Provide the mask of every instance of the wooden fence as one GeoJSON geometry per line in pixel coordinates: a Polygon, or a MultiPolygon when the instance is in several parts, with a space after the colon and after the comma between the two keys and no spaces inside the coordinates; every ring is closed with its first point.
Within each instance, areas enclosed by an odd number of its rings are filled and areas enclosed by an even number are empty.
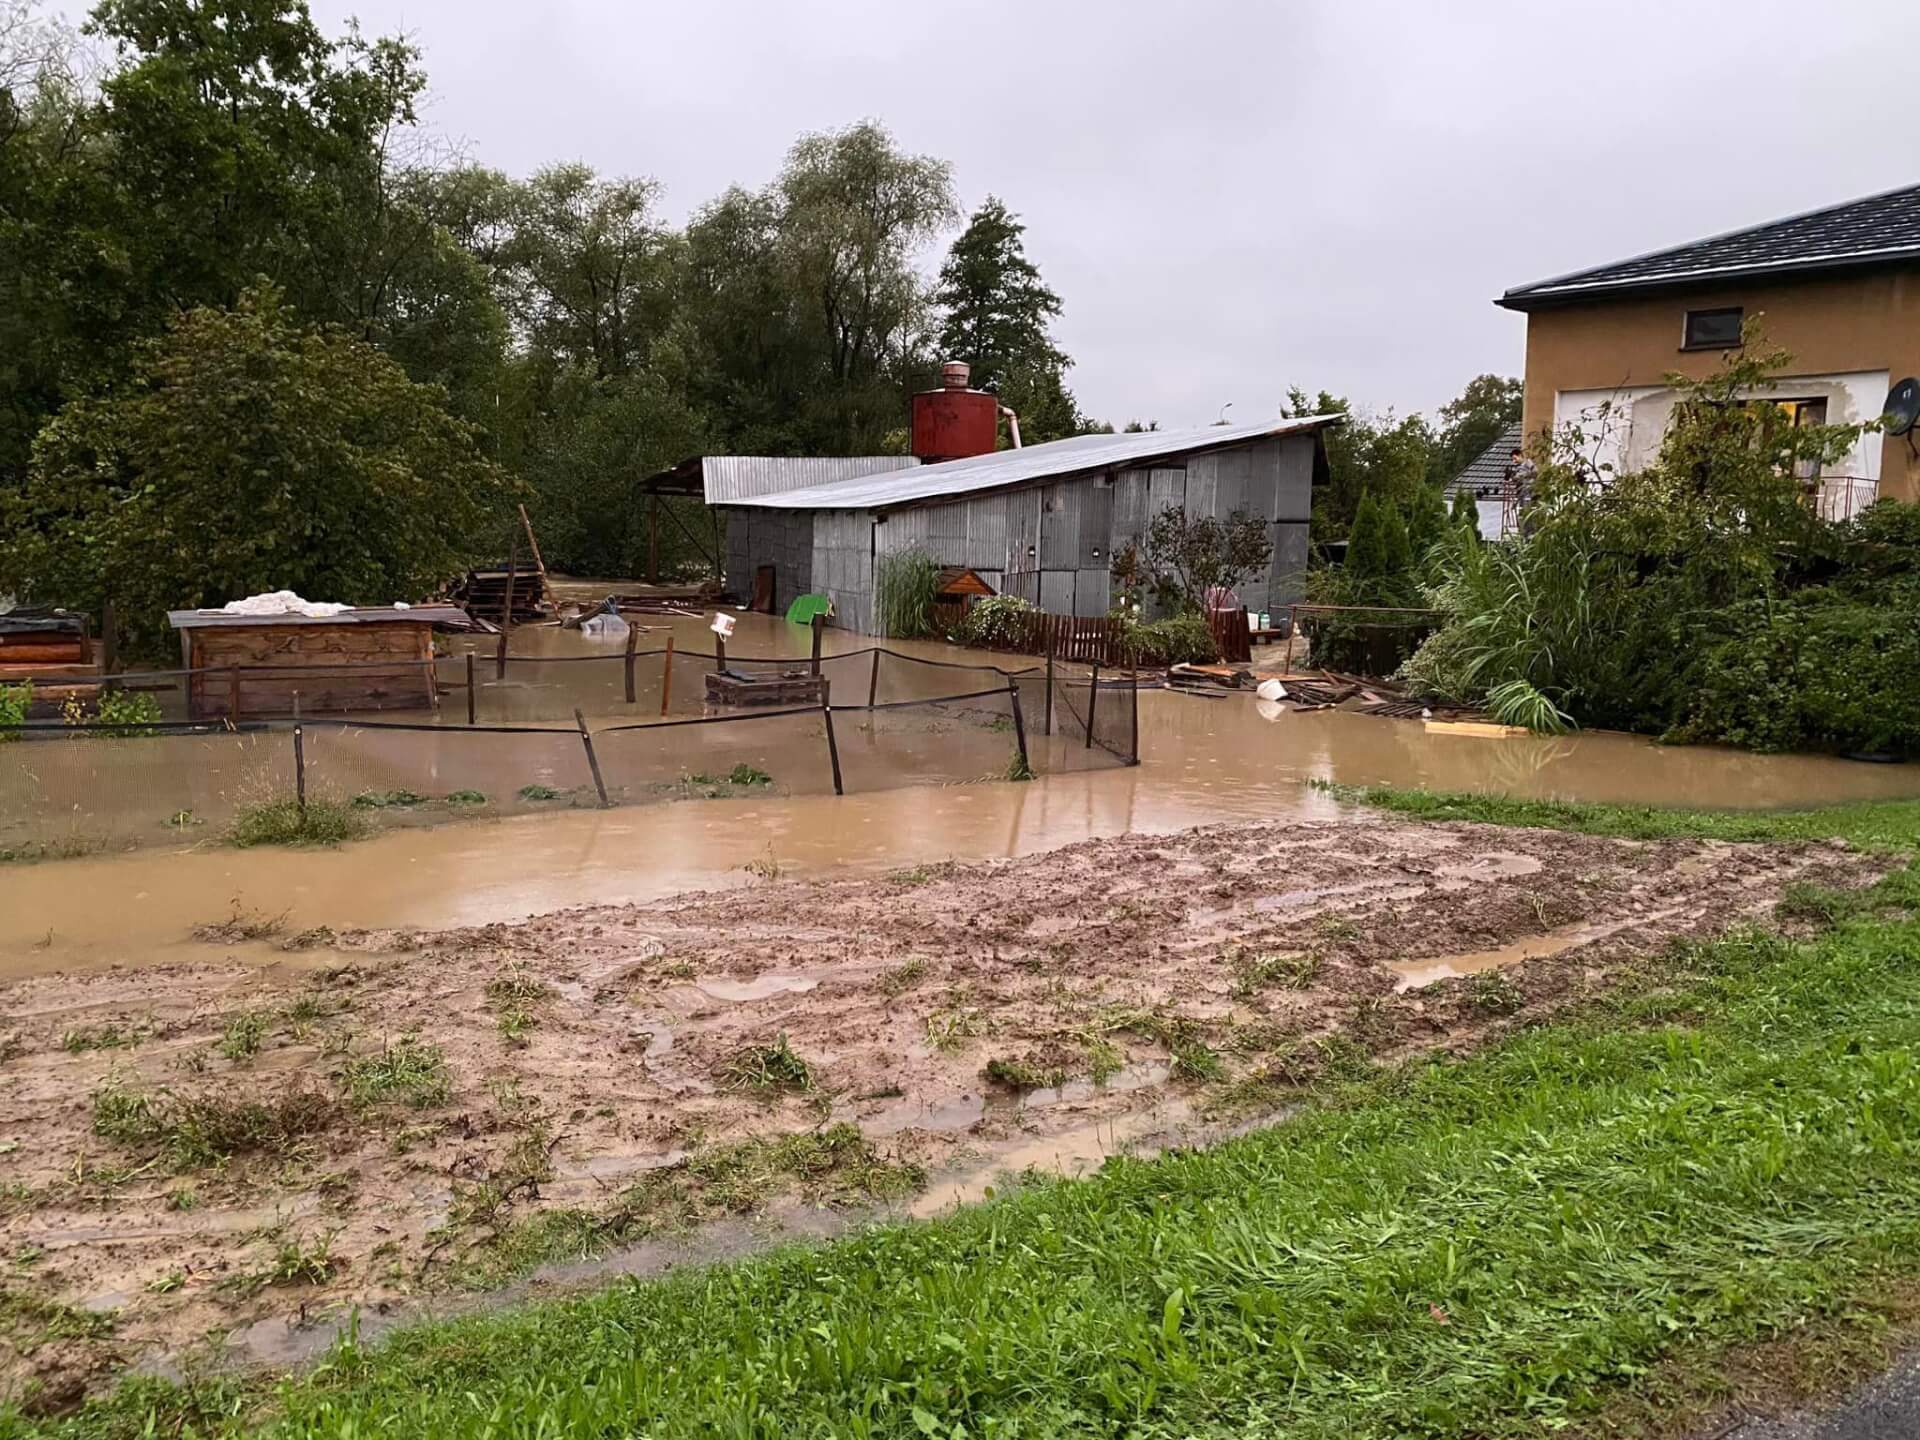
{"type": "MultiPolygon", "coordinates": [[[[996,641],[973,641],[979,648],[1040,656],[1051,653],[1059,660],[1119,668],[1133,668],[1139,659],[1127,641],[1125,623],[1106,617],[1077,617],[1032,610],[1005,617],[1005,634],[996,641]]],[[[1246,609],[1209,611],[1207,618],[1221,662],[1240,664],[1251,663],[1251,637],[1246,609]]],[[[944,635],[957,631],[965,617],[965,605],[934,605],[931,615],[937,632],[944,635]]]]}

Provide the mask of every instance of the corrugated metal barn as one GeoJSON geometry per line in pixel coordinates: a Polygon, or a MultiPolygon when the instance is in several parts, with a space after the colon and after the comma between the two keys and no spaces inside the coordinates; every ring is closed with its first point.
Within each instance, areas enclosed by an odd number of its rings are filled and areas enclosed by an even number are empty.
{"type": "Polygon", "coordinates": [[[690,480],[689,467],[702,466],[706,501],[727,513],[726,580],[730,592],[751,595],[756,570],[772,565],[777,609],[799,594],[818,591],[832,598],[837,625],[872,632],[875,561],[883,554],[918,548],[942,565],[972,568],[1001,593],[1017,595],[1052,613],[1099,617],[1110,610],[1113,551],[1144,534],[1154,512],[1183,505],[1191,516],[1250,513],[1272,526],[1273,556],[1267,574],[1241,587],[1241,600],[1252,608],[1274,608],[1302,598],[1313,484],[1326,473],[1320,433],[1340,417],[1318,416],[1225,427],[1087,436],[933,464],[917,464],[908,457],[859,457],[826,461],[706,457],[670,471],[690,480]],[[866,467],[821,480],[819,467],[866,467]]]}

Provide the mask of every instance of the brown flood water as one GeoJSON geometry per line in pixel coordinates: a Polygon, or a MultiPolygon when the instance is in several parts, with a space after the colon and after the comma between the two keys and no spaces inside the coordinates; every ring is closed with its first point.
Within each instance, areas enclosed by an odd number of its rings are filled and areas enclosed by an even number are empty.
{"type": "MultiPolygon", "coordinates": [[[[191,927],[220,919],[231,906],[285,918],[286,929],[464,925],[508,919],[577,904],[645,900],[681,891],[755,884],[746,864],[774,865],[782,877],[881,871],[928,862],[1010,857],[1124,832],[1166,832],[1222,820],[1333,815],[1339,807],[1304,782],[1318,780],[1669,806],[1787,808],[1920,795],[1920,766],[1874,766],[1821,757],[1766,757],[1725,750],[1667,747],[1615,733],[1496,740],[1430,733],[1420,724],[1331,711],[1295,713],[1236,692],[1206,699],[1148,690],[1140,700],[1141,766],[1046,776],[1030,784],[968,783],[827,794],[812,734],[792,740],[806,755],[780,763],[780,740],[737,749],[751,724],[678,732],[713,737],[710,768],[721,773],[740,754],[802,778],[783,791],[601,810],[575,809],[394,830],[335,851],[235,851],[206,838],[119,855],[0,867],[0,975],[193,959],[191,927]]],[[[869,751],[890,771],[917,755],[935,775],[974,780],[1003,760],[1007,737],[968,727],[895,737],[869,751]]],[[[609,685],[598,666],[558,665],[535,692],[544,713],[609,685]]],[[[804,652],[808,632],[760,616],[741,616],[740,653],[804,652]]],[[[571,631],[529,629],[515,634],[514,647],[579,654],[585,642],[571,631]]],[[[1023,659],[920,644],[919,653],[1021,666],[1023,659]]],[[[674,621],[675,644],[705,644],[701,622],[674,621]]],[[[861,648],[863,638],[829,631],[828,650],[861,648]]],[[[843,743],[855,768],[863,752],[858,734],[843,743]]],[[[449,790],[471,777],[448,770],[440,781],[449,790]]],[[[259,958],[286,960],[263,945],[259,958]]]]}

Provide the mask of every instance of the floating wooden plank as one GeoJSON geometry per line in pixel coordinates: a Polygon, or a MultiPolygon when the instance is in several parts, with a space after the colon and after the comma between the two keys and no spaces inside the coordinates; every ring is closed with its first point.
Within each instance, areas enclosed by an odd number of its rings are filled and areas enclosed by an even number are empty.
{"type": "Polygon", "coordinates": [[[1490,722],[1452,721],[1428,719],[1423,726],[1428,733],[1449,734],[1483,738],[1514,738],[1526,736],[1532,733],[1524,727],[1506,725],[1490,722]]]}

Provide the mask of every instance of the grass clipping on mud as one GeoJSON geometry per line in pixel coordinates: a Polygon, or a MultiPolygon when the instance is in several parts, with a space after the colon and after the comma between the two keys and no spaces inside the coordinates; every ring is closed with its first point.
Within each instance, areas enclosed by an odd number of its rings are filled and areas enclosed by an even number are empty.
{"type": "MultiPolygon", "coordinates": [[[[1675,945],[1603,998],[1464,1061],[1433,1059],[1323,1087],[1320,1103],[1289,1123],[1205,1150],[1145,1161],[1118,1157],[1088,1181],[1033,1180],[986,1207],[557,1304],[421,1328],[372,1351],[345,1345],[320,1372],[275,1391],[276,1434],[590,1435],[839,1432],[851,1419],[872,1435],[1288,1435],[1531,1434],[1597,1413],[1650,1368],[1776,1334],[1920,1270],[1920,882],[1905,870],[1830,907],[1798,895],[1792,911],[1835,921],[1810,941],[1759,930],[1675,945]]],[[[115,1406],[135,1434],[150,1406],[161,1429],[192,1411],[191,1392],[146,1390],[104,1403],[67,1433],[99,1433],[115,1406]]],[[[719,1185],[767,1183],[757,1163],[719,1185]]],[[[237,1434],[237,1423],[201,1412],[198,1425],[237,1434]]]]}

